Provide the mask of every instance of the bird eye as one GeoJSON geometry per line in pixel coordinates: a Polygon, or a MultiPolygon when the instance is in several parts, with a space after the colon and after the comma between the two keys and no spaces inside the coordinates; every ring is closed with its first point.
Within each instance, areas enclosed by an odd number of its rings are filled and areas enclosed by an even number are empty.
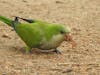
{"type": "Polygon", "coordinates": [[[61,35],[62,34],[66,33],[64,31],[60,31],[61,35]]]}

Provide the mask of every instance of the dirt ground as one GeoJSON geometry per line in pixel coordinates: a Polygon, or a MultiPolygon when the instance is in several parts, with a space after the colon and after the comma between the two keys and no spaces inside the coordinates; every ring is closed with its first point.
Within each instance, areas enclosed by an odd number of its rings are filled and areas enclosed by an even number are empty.
{"type": "Polygon", "coordinates": [[[32,54],[25,54],[25,53],[21,48],[25,46],[25,45],[17,35],[12,29],[12,28],[8,26],[2,22],[0,22],[0,75],[100,75],[100,0],[0,0],[0,15],[3,15],[10,18],[13,18],[13,16],[18,16],[26,18],[30,18],[43,20],[48,22],[55,23],[63,24],[67,26],[67,25],[72,29],[72,33],[74,38],[77,43],[78,44],[76,48],[72,49],[70,45],[66,42],[63,42],[59,48],[62,52],[62,54],[50,53],[44,53],[38,52],[35,50],[34,49],[32,54]]]}

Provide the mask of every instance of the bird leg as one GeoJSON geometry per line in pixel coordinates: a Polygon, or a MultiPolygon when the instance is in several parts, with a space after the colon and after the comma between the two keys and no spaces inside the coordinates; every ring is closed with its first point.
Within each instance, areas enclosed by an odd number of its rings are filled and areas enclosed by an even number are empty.
{"type": "Polygon", "coordinates": [[[26,45],[25,50],[26,54],[28,54],[32,53],[32,48],[31,48],[27,46],[26,45]]]}

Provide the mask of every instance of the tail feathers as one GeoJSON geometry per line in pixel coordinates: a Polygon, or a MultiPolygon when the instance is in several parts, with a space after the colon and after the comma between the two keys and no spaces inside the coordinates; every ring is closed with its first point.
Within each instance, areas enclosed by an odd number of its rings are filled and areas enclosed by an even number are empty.
{"type": "Polygon", "coordinates": [[[1,21],[5,23],[10,26],[12,26],[12,21],[14,21],[10,19],[3,16],[0,16],[0,21],[1,21]]]}

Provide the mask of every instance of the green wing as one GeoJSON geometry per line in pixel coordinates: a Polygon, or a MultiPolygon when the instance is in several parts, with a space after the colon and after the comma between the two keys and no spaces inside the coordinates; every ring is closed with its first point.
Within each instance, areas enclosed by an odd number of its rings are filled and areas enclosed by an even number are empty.
{"type": "Polygon", "coordinates": [[[43,37],[43,33],[44,34],[42,30],[38,24],[37,23],[31,24],[27,24],[29,23],[25,24],[22,24],[16,25],[16,31],[17,33],[21,38],[28,46],[32,48],[33,47],[38,47],[40,44],[40,42],[42,38],[40,37],[43,37]]]}

